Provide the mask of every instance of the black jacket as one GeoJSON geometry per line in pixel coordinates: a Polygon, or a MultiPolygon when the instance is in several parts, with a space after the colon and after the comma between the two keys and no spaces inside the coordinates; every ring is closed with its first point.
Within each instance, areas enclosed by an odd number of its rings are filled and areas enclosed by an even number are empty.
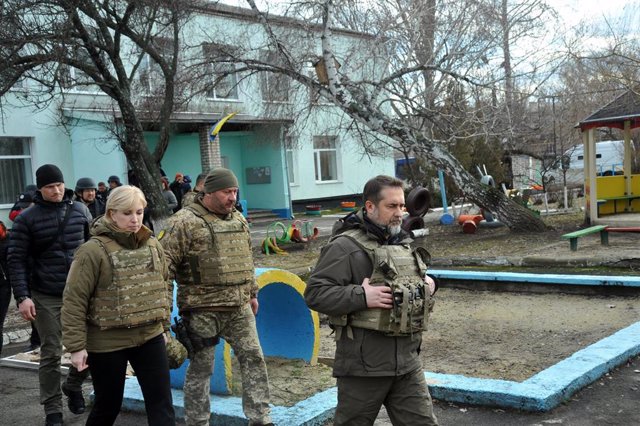
{"type": "MultiPolygon", "coordinates": [[[[9,273],[7,263],[8,239],[8,234],[6,239],[0,239],[0,287],[9,286],[9,273]]],[[[2,328],[2,324],[0,324],[0,328],[2,328]]]]}
{"type": "Polygon", "coordinates": [[[89,238],[90,213],[84,204],[72,201],[73,191],[67,190],[62,202],[56,203],[45,201],[39,191],[34,198],[35,205],[24,211],[16,217],[10,236],[8,252],[8,263],[11,283],[15,297],[30,296],[30,289],[56,296],[62,296],[68,272],[76,249],[89,238]],[[58,234],[60,225],[64,220],[67,209],[71,209],[64,229],[58,234]]]}

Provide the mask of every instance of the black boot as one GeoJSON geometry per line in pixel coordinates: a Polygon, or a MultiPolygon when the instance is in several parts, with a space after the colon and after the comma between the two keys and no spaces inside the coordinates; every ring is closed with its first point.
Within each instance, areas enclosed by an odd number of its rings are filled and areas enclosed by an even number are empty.
{"type": "Polygon", "coordinates": [[[46,419],[45,426],[62,426],[63,424],[63,418],[62,413],[51,413],[46,415],[46,419]]]}
{"type": "Polygon", "coordinates": [[[81,414],[85,412],[85,401],[83,396],[82,391],[76,391],[70,390],[64,382],[61,388],[63,393],[68,397],[68,407],[71,412],[75,414],[81,414]]]}

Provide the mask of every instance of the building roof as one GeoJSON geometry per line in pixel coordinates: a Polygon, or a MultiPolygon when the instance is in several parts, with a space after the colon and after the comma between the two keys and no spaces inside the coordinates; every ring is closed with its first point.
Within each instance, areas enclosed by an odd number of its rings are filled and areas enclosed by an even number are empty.
{"type": "Polygon", "coordinates": [[[630,89],[582,121],[577,124],[582,131],[588,130],[593,128],[602,127],[624,129],[624,123],[628,120],[631,124],[631,129],[640,127],[640,93],[636,90],[630,89]]]}

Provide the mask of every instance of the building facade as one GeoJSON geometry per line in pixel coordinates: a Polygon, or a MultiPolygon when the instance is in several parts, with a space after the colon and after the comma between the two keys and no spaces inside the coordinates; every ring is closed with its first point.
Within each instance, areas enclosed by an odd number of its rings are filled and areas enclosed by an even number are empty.
{"type": "MultiPolygon", "coordinates": [[[[179,86],[181,102],[172,116],[170,143],[160,165],[171,181],[177,172],[196,178],[199,173],[223,166],[233,170],[240,181],[240,198],[246,200],[249,209],[264,209],[274,211],[282,217],[292,217],[292,202],[349,196],[360,193],[364,184],[373,175],[394,173],[393,155],[390,150],[381,147],[375,155],[364,154],[362,136],[350,131],[350,120],[334,106],[322,100],[308,87],[281,75],[248,71],[230,62],[207,62],[207,58],[219,55],[222,46],[241,46],[245,53],[267,58],[274,53],[268,49],[264,30],[251,11],[222,5],[212,5],[198,10],[184,26],[182,39],[189,41],[180,58],[186,68],[199,61],[207,67],[204,72],[179,86]],[[211,127],[230,113],[235,113],[215,139],[210,136],[211,127]],[[198,91],[193,88],[200,82],[204,83],[198,91]]],[[[35,81],[23,80],[2,98],[3,125],[0,129],[0,220],[7,222],[9,209],[25,186],[35,181],[35,171],[41,164],[54,163],[62,169],[68,187],[73,188],[78,177],[90,177],[99,182],[115,174],[128,183],[128,164],[117,138],[120,115],[112,100],[74,68],[68,68],[65,76],[70,83],[51,103],[33,103],[39,89],[35,81]]],[[[373,39],[363,34],[343,31],[335,35],[342,66],[364,73],[381,68],[376,62],[376,55],[371,55],[373,39]]],[[[274,28],[296,39],[300,56],[320,57],[319,36],[313,28],[287,18],[272,19],[274,28]]],[[[137,76],[140,104],[152,95],[159,76],[153,60],[141,61],[137,76]]],[[[150,120],[145,126],[145,140],[151,150],[157,145],[159,136],[150,120]]],[[[311,60],[302,69],[310,75],[315,71],[311,60]]]]}

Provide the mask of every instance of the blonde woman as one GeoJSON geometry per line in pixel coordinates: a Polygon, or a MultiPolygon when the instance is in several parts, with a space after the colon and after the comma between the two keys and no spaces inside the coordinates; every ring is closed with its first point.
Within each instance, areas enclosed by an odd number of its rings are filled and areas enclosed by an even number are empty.
{"type": "Polygon", "coordinates": [[[70,269],[63,297],[62,318],[64,346],[71,352],[71,363],[80,371],[90,368],[95,395],[93,408],[87,420],[87,425],[112,425],[119,413],[122,402],[127,362],[133,367],[143,393],[149,425],[175,425],[175,419],[170,388],[169,369],[165,344],[165,333],[169,326],[170,299],[166,283],[167,271],[162,247],[142,223],[146,199],[137,187],[125,185],[113,189],[107,201],[105,215],[93,222],[91,229],[92,238],[79,248],[70,269]]]}

